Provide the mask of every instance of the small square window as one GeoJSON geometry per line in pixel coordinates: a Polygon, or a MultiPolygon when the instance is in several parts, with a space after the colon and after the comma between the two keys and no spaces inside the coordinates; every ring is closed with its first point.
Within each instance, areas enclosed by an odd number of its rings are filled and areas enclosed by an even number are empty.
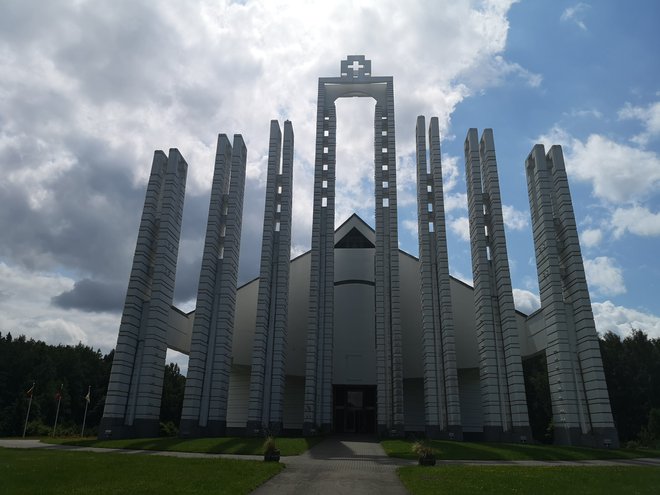
{"type": "Polygon", "coordinates": [[[277,194],[282,194],[282,187],[281,185],[277,187],[277,194]]]}
{"type": "Polygon", "coordinates": [[[382,206],[385,207],[389,207],[389,198],[383,198],[382,202],[382,206]]]}
{"type": "Polygon", "coordinates": [[[327,180],[323,180],[322,183],[322,188],[324,188],[324,189],[328,187],[328,182],[327,180]]]}
{"type": "Polygon", "coordinates": [[[327,207],[327,197],[322,197],[321,204],[322,207],[327,207]]]}
{"type": "Polygon", "coordinates": [[[276,212],[279,213],[281,212],[281,204],[278,203],[276,207],[276,212]]]}
{"type": "Polygon", "coordinates": [[[433,205],[430,203],[428,203],[427,206],[427,210],[428,212],[432,212],[433,210],[433,205]]]}
{"type": "Polygon", "coordinates": [[[386,153],[388,152],[388,148],[387,147],[383,147],[382,149],[382,153],[386,153]]]}
{"type": "Polygon", "coordinates": [[[388,181],[383,181],[382,183],[382,187],[384,188],[388,188],[389,184],[388,185],[388,181]]]}
{"type": "Polygon", "coordinates": [[[323,153],[326,154],[328,153],[328,148],[327,146],[323,148],[323,153]]]}
{"type": "Polygon", "coordinates": [[[384,129],[381,133],[382,136],[387,136],[387,131],[385,130],[384,129]]]}
{"type": "Polygon", "coordinates": [[[434,224],[433,222],[429,222],[429,232],[434,232],[434,224]]]}
{"type": "Polygon", "coordinates": [[[382,165],[382,169],[383,171],[387,171],[388,170],[388,166],[389,165],[386,164],[382,165]]]}
{"type": "Polygon", "coordinates": [[[323,171],[327,171],[328,169],[328,165],[329,164],[325,163],[322,165],[322,169],[323,171]]]}
{"type": "Polygon", "coordinates": [[[427,186],[427,192],[432,192],[432,187],[429,183],[427,186]]]}
{"type": "Polygon", "coordinates": [[[273,229],[277,232],[281,231],[280,230],[280,223],[278,220],[275,224],[275,229],[273,229]]]}
{"type": "Polygon", "coordinates": [[[324,130],[324,137],[328,137],[329,135],[329,130],[324,130]]]}

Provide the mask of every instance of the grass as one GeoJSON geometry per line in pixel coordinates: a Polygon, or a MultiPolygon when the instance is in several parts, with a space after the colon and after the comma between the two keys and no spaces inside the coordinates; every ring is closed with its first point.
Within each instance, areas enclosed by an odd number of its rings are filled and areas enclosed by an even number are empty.
{"type": "Polygon", "coordinates": [[[184,494],[191,495],[211,493],[218,494],[247,494],[283,469],[282,464],[226,459],[194,459],[147,455],[131,455],[116,453],[71,452],[30,449],[0,449],[0,495],[43,494],[86,494],[97,495],[130,493],[135,494],[184,494]]]}
{"type": "MultiPolygon", "coordinates": [[[[263,455],[264,438],[231,437],[186,439],[173,437],[166,438],[131,439],[113,440],[99,440],[91,438],[83,439],[61,438],[43,438],[42,442],[69,445],[106,448],[169,451],[182,452],[216,453],[250,455],[263,455]]],[[[275,440],[277,446],[280,450],[282,456],[299,455],[321,441],[321,437],[305,438],[288,438],[282,437],[275,440]]]]}
{"type": "Polygon", "coordinates": [[[414,495],[449,493],[453,495],[470,495],[483,493],[494,494],[530,494],[539,495],[569,493],[577,493],[581,495],[620,494],[657,494],[660,486],[660,468],[628,466],[568,467],[471,466],[453,465],[434,467],[403,467],[398,470],[399,476],[408,491],[414,495]]]}
{"type": "MultiPolygon", "coordinates": [[[[660,450],[648,449],[595,449],[579,447],[542,445],[538,444],[533,445],[490,443],[464,442],[430,440],[426,443],[436,452],[436,458],[452,460],[543,460],[547,461],[558,460],[617,459],[648,457],[660,457],[660,450]]],[[[381,443],[387,454],[392,457],[408,459],[416,459],[417,455],[413,453],[412,448],[413,442],[402,440],[385,440],[381,443]]]]}

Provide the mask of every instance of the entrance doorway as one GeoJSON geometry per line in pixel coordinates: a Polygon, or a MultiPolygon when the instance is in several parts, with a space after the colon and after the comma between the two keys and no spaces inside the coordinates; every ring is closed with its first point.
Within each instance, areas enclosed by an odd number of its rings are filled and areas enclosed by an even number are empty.
{"type": "Polygon", "coordinates": [[[335,433],[356,433],[373,434],[376,430],[376,386],[340,385],[333,385],[334,423],[333,428],[335,433]]]}

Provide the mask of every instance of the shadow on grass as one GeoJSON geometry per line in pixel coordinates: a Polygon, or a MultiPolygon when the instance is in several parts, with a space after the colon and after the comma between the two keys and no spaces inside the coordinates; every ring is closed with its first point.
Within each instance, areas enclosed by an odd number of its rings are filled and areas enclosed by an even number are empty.
{"type": "MultiPolygon", "coordinates": [[[[532,460],[551,461],[566,460],[611,459],[628,459],[644,457],[660,457],[660,450],[646,449],[596,449],[580,447],[540,445],[526,445],[518,444],[436,441],[428,442],[437,453],[438,458],[450,460],[532,460]]],[[[416,456],[412,451],[412,442],[403,440],[386,440],[381,443],[389,456],[415,460],[416,456]]]]}

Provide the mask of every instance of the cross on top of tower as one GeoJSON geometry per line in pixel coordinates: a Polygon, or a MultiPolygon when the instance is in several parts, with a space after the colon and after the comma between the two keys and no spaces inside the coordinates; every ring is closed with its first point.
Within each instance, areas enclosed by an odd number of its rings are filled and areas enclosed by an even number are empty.
{"type": "Polygon", "coordinates": [[[349,79],[363,79],[371,76],[371,60],[365,60],[365,55],[349,55],[346,60],[341,61],[341,77],[349,79]]]}

